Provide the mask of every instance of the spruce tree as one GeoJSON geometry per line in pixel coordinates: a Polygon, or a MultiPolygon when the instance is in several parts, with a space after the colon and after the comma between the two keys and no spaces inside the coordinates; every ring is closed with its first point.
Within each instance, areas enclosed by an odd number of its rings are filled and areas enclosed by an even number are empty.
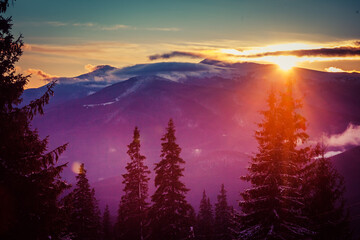
{"type": "Polygon", "coordinates": [[[204,190],[202,198],[200,202],[200,208],[197,220],[197,227],[195,233],[197,239],[204,240],[209,240],[213,239],[214,216],[213,215],[212,206],[210,202],[210,198],[208,197],[207,196],[205,190],[204,190]]]}
{"type": "Polygon", "coordinates": [[[344,179],[332,165],[331,161],[324,156],[324,149],[320,147],[320,157],[314,160],[309,169],[306,180],[307,184],[304,190],[304,195],[307,196],[306,210],[310,220],[312,230],[316,233],[313,237],[314,240],[320,240],[324,239],[331,240],[340,240],[351,239],[350,237],[348,213],[344,209],[345,204],[344,193],[345,192],[344,179]]]}
{"type": "Polygon", "coordinates": [[[300,144],[307,142],[308,136],[306,133],[306,119],[298,112],[301,107],[300,101],[293,98],[291,82],[288,82],[286,91],[279,94],[278,98],[273,90],[269,96],[267,101],[268,105],[268,110],[261,112],[265,119],[258,125],[260,129],[255,133],[258,144],[258,153],[253,157],[248,170],[249,172],[243,179],[251,183],[252,187],[241,194],[243,200],[239,203],[242,212],[239,218],[239,228],[237,234],[238,239],[285,239],[289,240],[294,239],[304,239],[313,233],[308,227],[308,220],[305,215],[304,210],[305,199],[301,192],[304,185],[302,173],[304,168],[307,164],[311,155],[311,149],[300,144]]]}
{"type": "Polygon", "coordinates": [[[130,158],[130,162],[126,166],[127,173],[123,175],[124,179],[124,194],[121,199],[119,210],[117,228],[120,239],[144,239],[147,213],[149,205],[147,201],[148,195],[148,188],[149,172],[148,167],[144,164],[145,156],[141,155],[140,150],[140,132],[136,126],[133,135],[133,141],[128,146],[128,150],[127,152],[130,158]]]}
{"type": "Polygon", "coordinates": [[[83,164],[81,164],[78,175],[76,177],[77,182],[76,186],[73,190],[68,196],[67,203],[71,205],[67,208],[70,209],[70,217],[69,230],[72,236],[72,240],[98,240],[100,237],[101,226],[100,221],[100,214],[97,201],[95,197],[95,191],[91,188],[88,180],[86,176],[86,171],[83,164]]]}
{"type": "Polygon", "coordinates": [[[229,240],[232,238],[230,230],[231,225],[231,221],[230,208],[228,205],[226,191],[224,187],[224,183],[223,185],[222,183],[220,192],[217,198],[217,202],[215,205],[215,233],[216,239],[221,240],[229,240]]]}
{"type": "Polygon", "coordinates": [[[108,205],[106,205],[103,216],[102,221],[102,235],[103,235],[102,239],[105,240],[112,240],[113,238],[113,232],[110,218],[110,214],[108,205]]]}
{"type": "Polygon", "coordinates": [[[43,114],[43,108],[53,93],[54,83],[49,84],[47,90],[43,96],[34,100],[29,105],[18,107],[22,101],[21,96],[30,77],[16,73],[15,65],[22,55],[22,49],[23,45],[22,36],[16,38],[11,34],[12,22],[11,17],[4,16],[10,1],[6,0],[0,0],[0,129],[0,217],[1,221],[0,228],[0,239],[38,239],[59,238],[64,230],[60,216],[62,216],[58,200],[59,195],[69,186],[61,179],[60,174],[66,165],[57,165],[59,155],[66,149],[66,144],[48,152],[48,138],[41,139],[36,129],[32,130],[31,121],[36,114],[43,114]]]}
{"type": "Polygon", "coordinates": [[[176,142],[175,131],[173,120],[170,119],[165,135],[162,138],[162,149],[160,157],[163,158],[155,165],[155,184],[156,190],[152,197],[153,206],[151,208],[151,219],[150,226],[151,230],[150,235],[151,239],[159,239],[176,240],[189,238],[191,234],[191,218],[192,206],[187,202],[185,194],[189,191],[180,179],[183,175],[184,168],[181,167],[185,162],[180,156],[181,149],[176,142]]]}

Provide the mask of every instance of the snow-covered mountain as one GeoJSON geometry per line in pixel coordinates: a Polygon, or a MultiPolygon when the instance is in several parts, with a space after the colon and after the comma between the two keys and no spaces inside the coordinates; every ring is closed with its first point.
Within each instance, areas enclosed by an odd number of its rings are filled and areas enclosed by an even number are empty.
{"type": "MultiPolygon", "coordinates": [[[[69,147],[62,157],[62,161],[69,162],[69,167],[64,174],[72,182],[74,174],[71,170],[73,162],[84,162],[91,180],[99,186],[100,197],[115,208],[120,197],[122,187],[109,183],[119,182],[128,158],[126,153],[135,125],[140,128],[142,144],[142,153],[147,156],[147,163],[151,169],[159,159],[160,149],[160,140],[169,118],[174,118],[178,141],[183,150],[182,155],[186,162],[185,171],[185,181],[190,189],[189,198],[196,207],[200,199],[202,190],[206,189],[213,201],[223,182],[227,188],[231,203],[235,204],[239,192],[245,185],[238,178],[246,172],[247,163],[252,153],[256,151],[256,144],[253,136],[257,122],[261,121],[260,111],[266,108],[265,99],[270,88],[281,88],[285,80],[292,77],[296,95],[304,98],[303,115],[308,119],[310,136],[316,141],[325,133],[329,135],[344,131],[349,123],[360,125],[360,74],[338,73],[327,73],[304,69],[294,69],[290,75],[280,71],[276,66],[250,63],[240,63],[232,64],[205,60],[200,63],[167,63],[143,64],[119,69],[108,66],[100,66],[93,72],[72,78],[59,78],[55,91],[55,95],[47,107],[45,115],[35,118],[33,123],[42,136],[50,135],[50,142],[53,147],[69,141],[69,147]]],[[[46,88],[29,89],[24,92],[24,102],[40,95],[46,88]]]]}

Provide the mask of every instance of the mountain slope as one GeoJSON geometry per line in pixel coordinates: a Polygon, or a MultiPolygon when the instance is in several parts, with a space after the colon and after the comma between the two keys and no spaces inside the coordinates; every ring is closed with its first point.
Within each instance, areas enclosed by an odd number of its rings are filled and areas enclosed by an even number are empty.
{"type": "Polygon", "coordinates": [[[346,190],[345,194],[347,202],[346,203],[346,209],[349,210],[350,216],[351,225],[353,230],[353,235],[359,237],[360,235],[360,230],[358,227],[360,223],[360,193],[359,189],[360,183],[360,146],[357,146],[346,151],[331,158],[334,166],[343,177],[344,175],[346,190]]]}
{"type": "MultiPolygon", "coordinates": [[[[214,201],[221,184],[224,183],[229,193],[229,199],[234,204],[239,198],[238,194],[246,185],[238,178],[245,173],[249,158],[256,150],[254,132],[261,117],[259,112],[266,107],[265,100],[270,89],[281,89],[284,82],[290,78],[294,79],[294,95],[304,98],[303,115],[308,119],[310,136],[315,140],[320,138],[324,134],[335,134],[344,131],[349,123],[360,125],[360,75],[343,73],[339,74],[321,72],[304,69],[294,69],[290,75],[280,71],[273,65],[266,65],[245,63],[229,64],[207,61],[200,64],[164,63],[140,65],[122,69],[107,67],[98,69],[91,73],[70,79],[60,80],[55,90],[55,95],[47,109],[45,115],[34,119],[33,125],[38,128],[42,136],[50,135],[50,142],[52,147],[69,141],[69,148],[62,156],[64,161],[68,161],[70,166],[63,175],[72,182],[75,174],[71,171],[72,163],[84,161],[91,181],[110,182],[111,177],[119,180],[128,160],[126,147],[131,139],[133,128],[139,126],[141,134],[142,152],[147,158],[147,163],[152,170],[155,162],[159,162],[160,140],[169,118],[174,118],[178,141],[183,150],[182,155],[186,162],[184,179],[191,190],[189,197],[195,206],[198,202],[201,192],[205,188],[214,201]]],[[[119,192],[108,190],[115,195],[106,198],[120,199],[119,192]]],[[[38,90],[25,90],[24,96],[29,93],[38,90]]]]}

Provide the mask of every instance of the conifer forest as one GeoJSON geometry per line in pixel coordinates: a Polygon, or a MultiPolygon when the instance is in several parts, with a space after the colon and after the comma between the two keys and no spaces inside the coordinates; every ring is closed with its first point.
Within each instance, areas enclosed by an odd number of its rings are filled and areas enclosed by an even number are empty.
{"type": "MultiPolygon", "coordinates": [[[[241,3],[226,0],[221,7],[216,1],[191,3],[142,3],[142,8],[127,1],[120,1],[119,24],[105,25],[112,17],[108,5],[119,6],[113,1],[96,2],[76,1],[0,0],[0,239],[9,240],[186,240],[345,240],[360,239],[359,221],[360,147],[360,74],[335,67],[326,72],[302,64],[343,61],[354,69],[360,55],[359,41],[354,37],[336,45],[337,34],[331,37],[332,45],[310,48],[299,44],[300,48],[289,49],[290,43],[259,51],[246,47],[227,49],[225,44],[234,44],[231,40],[221,42],[222,37],[196,44],[185,40],[180,44],[182,37],[167,38],[167,34],[188,34],[195,38],[210,31],[227,35],[224,19],[233,18],[231,7],[241,3]],[[98,60],[116,65],[113,55],[120,58],[137,56],[141,44],[148,44],[142,54],[148,54],[147,63],[130,66],[130,60],[121,68],[98,64],[98,60]],[[92,63],[85,66],[88,72],[73,78],[47,74],[36,66],[53,65],[66,76],[73,74],[70,69],[84,59],[92,63]],[[83,6],[90,13],[79,13],[72,21],[55,20],[64,5],[71,12],[83,6]],[[191,33],[184,27],[171,27],[179,13],[183,17],[179,23],[191,22],[188,29],[198,29],[191,33]],[[157,27],[152,26],[154,6],[164,10],[157,27]],[[85,20],[93,9],[98,14],[99,22],[85,20]],[[115,38],[119,33],[134,37],[130,43],[115,38]],[[205,8],[210,13],[217,8],[219,12],[211,18],[205,14],[205,8]],[[173,58],[189,58],[189,62],[171,62],[173,58]],[[90,44],[80,39],[82,35],[94,38],[90,44]],[[143,21],[136,11],[152,16],[143,21]],[[35,16],[30,8],[32,4],[40,7],[35,16]],[[119,47],[127,49],[123,56],[117,52],[119,47]],[[206,20],[210,22],[207,29],[200,27],[206,20]],[[165,46],[176,50],[164,54],[165,46]],[[47,11],[42,6],[55,6],[47,11]],[[166,43],[159,43],[161,38],[168,39],[166,43]],[[34,87],[35,80],[43,84],[34,87]],[[200,11],[195,16],[191,9],[200,11]],[[219,25],[212,19],[218,17],[219,25]]],[[[270,12],[251,20],[254,24],[270,14],[283,17],[269,2],[249,3],[244,1],[242,8],[261,7],[268,6],[270,12]]],[[[249,31],[239,19],[238,27],[257,37],[257,45],[264,39],[249,31]]],[[[285,9],[297,4],[276,0],[285,9]]],[[[287,23],[271,18],[275,27],[287,23]]],[[[292,16],[285,19],[299,18],[300,14],[292,16]]],[[[357,18],[359,11],[352,9],[357,18]]],[[[300,38],[303,33],[292,36],[300,38]]]]}

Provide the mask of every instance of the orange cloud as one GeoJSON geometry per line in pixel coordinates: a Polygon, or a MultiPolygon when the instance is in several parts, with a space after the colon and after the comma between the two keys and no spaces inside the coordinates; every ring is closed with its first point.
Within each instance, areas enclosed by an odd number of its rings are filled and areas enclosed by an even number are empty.
{"type": "Polygon", "coordinates": [[[54,78],[58,78],[60,76],[53,75],[46,73],[43,71],[39,69],[32,69],[30,68],[26,70],[25,73],[34,75],[38,77],[43,80],[49,80],[54,78]]]}
{"type": "Polygon", "coordinates": [[[109,65],[96,65],[88,64],[83,67],[89,72],[92,72],[96,70],[100,69],[104,67],[112,67],[109,65]]]}
{"type": "Polygon", "coordinates": [[[95,71],[97,68],[97,66],[96,65],[88,64],[83,67],[89,72],[95,71]]]}

